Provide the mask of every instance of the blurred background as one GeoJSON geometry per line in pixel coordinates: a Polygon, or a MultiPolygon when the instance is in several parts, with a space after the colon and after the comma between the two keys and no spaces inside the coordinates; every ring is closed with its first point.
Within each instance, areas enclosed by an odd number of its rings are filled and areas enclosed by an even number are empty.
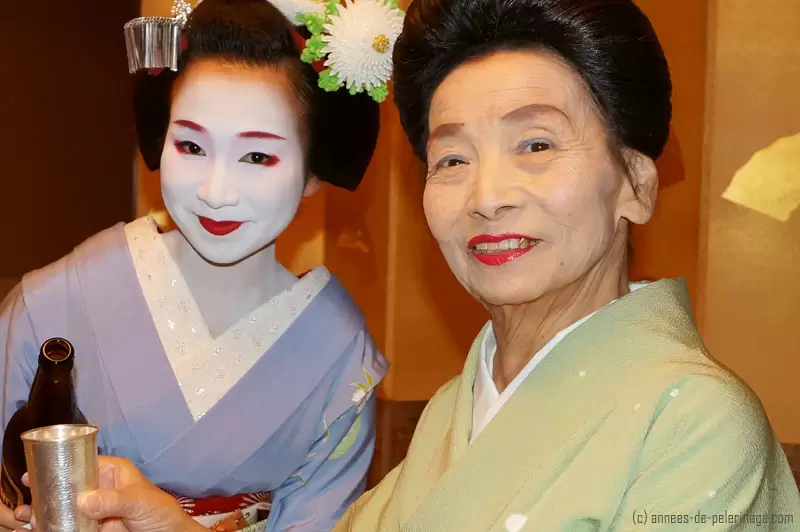
{"type": "MultiPolygon", "coordinates": [[[[675,89],[673,132],[667,151],[658,162],[662,181],[656,219],[635,231],[633,278],[684,277],[688,282],[699,326],[712,355],[743,378],[759,396],[782,443],[800,444],[800,211],[776,214],[764,197],[757,206],[722,196],[734,179],[760,179],[754,190],[769,194],[773,172],[747,171],[753,155],[800,131],[800,49],[797,45],[800,3],[795,0],[638,0],[657,30],[671,65],[675,89]]],[[[136,153],[122,24],[138,15],[167,16],[172,0],[41,1],[8,3],[0,16],[0,155],[3,189],[0,277],[0,296],[9,290],[25,272],[58,259],[87,237],[111,225],[162,209],[158,175],[147,172],[136,153]]],[[[380,426],[373,481],[402,459],[421,408],[439,387],[459,372],[473,338],[488,316],[454,280],[427,228],[421,206],[423,168],[410,151],[390,100],[383,104],[381,139],[369,173],[355,194],[327,187],[303,203],[298,217],[279,241],[278,258],[297,274],[324,263],[350,291],[367,316],[369,329],[393,366],[380,391],[380,426]]],[[[800,181],[800,165],[789,166],[775,156],[773,175],[800,181]]],[[[794,144],[796,162],[800,145],[794,144]]]]}

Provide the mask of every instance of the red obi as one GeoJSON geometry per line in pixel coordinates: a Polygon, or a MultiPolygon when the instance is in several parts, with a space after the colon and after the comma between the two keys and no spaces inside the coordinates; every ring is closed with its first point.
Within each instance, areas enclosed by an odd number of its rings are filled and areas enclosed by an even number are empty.
{"type": "Polygon", "coordinates": [[[267,492],[237,495],[229,497],[211,497],[199,499],[194,499],[166,491],[178,501],[184,511],[205,526],[217,532],[236,532],[250,527],[267,519],[271,505],[271,494],[267,492]]]}

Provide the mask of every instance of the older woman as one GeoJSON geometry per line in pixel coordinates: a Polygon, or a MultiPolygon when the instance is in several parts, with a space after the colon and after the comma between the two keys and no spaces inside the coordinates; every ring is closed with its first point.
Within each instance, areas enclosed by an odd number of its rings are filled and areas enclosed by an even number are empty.
{"type": "Polygon", "coordinates": [[[656,203],[658,177],[654,161],[663,151],[669,132],[671,84],[667,62],[650,22],[631,0],[418,0],[409,8],[403,33],[394,50],[395,98],[404,127],[417,155],[428,162],[424,206],[429,225],[451,269],[465,288],[489,310],[492,319],[474,341],[462,375],[439,390],[422,416],[405,461],[347,512],[335,531],[659,530],[681,525],[696,529],[765,525],[772,530],[798,530],[800,499],[786,460],[760,403],[747,386],[710,358],[694,323],[684,282],[675,279],[630,285],[626,269],[629,226],[649,221],[656,203]]]}
{"type": "Polygon", "coordinates": [[[795,530],[800,516],[800,499],[786,460],[759,401],[743,383],[710,358],[694,323],[685,284],[677,279],[630,285],[626,269],[629,226],[648,222],[655,208],[658,178],[654,161],[663,151],[669,132],[671,83],[667,62],[650,22],[631,0],[417,0],[408,11],[404,31],[395,48],[395,98],[404,127],[417,155],[428,162],[424,206],[429,225],[451,269],[465,288],[489,310],[492,318],[474,342],[462,374],[437,393],[422,416],[405,461],[374,490],[361,498],[337,525],[336,531],[533,530],[656,530],[682,525],[697,529],[765,525],[772,530],[795,530]]]}
{"type": "MultiPolygon", "coordinates": [[[[462,374],[437,392],[422,417],[405,461],[351,507],[334,530],[359,532],[378,531],[659,530],[680,525],[690,528],[796,530],[800,500],[786,461],[759,401],[744,384],[710,358],[694,325],[685,284],[675,279],[629,285],[626,268],[629,225],[647,223],[655,207],[658,178],[654,162],[666,144],[671,113],[671,85],[666,59],[648,20],[631,0],[417,0],[408,11],[404,31],[395,48],[395,97],[404,127],[415,150],[428,166],[424,205],[428,223],[456,277],[493,317],[476,338],[462,374]]],[[[107,503],[96,516],[118,515],[126,507],[129,527],[143,532],[166,528],[133,520],[131,512],[158,499],[156,490],[124,488],[93,501],[107,503]]]]}

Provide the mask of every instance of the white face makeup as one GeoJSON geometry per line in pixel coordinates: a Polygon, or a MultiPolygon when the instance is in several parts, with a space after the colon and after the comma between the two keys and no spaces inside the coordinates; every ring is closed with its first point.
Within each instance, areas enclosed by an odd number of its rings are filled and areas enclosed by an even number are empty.
{"type": "Polygon", "coordinates": [[[428,173],[423,204],[429,226],[455,276],[478,300],[490,305],[519,304],[532,301],[587,276],[602,260],[620,234],[621,219],[644,224],[652,212],[636,198],[627,175],[611,158],[604,124],[579,76],[571,68],[548,54],[528,51],[499,53],[458,67],[443,81],[434,94],[429,115],[428,173]]]}
{"type": "Polygon", "coordinates": [[[174,90],[170,123],[161,162],[162,195],[168,212],[191,245],[208,261],[219,264],[230,264],[240,261],[271,243],[287,226],[295,215],[306,186],[303,142],[300,135],[298,109],[285,74],[275,69],[234,67],[210,60],[194,62],[178,81],[174,90]]]}

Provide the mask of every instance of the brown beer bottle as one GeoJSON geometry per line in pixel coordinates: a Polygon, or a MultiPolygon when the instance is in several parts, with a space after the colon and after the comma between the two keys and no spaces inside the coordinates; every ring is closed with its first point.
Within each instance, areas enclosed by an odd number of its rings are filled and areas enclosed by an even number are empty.
{"type": "Polygon", "coordinates": [[[4,433],[2,452],[2,470],[0,474],[0,498],[5,505],[13,509],[22,504],[31,504],[31,495],[29,489],[22,484],[21,479],[27,468],[21,434],[32,429],[61,424],[87,424],[85,417],[78,408],[75,397],[72,374],[74,362],[74,349],[70,342],[62,338],[52,338],[42,345],[38,359],[38,368],[31,387],[27,404],[22,405],[11,418],[4,433]]]}

